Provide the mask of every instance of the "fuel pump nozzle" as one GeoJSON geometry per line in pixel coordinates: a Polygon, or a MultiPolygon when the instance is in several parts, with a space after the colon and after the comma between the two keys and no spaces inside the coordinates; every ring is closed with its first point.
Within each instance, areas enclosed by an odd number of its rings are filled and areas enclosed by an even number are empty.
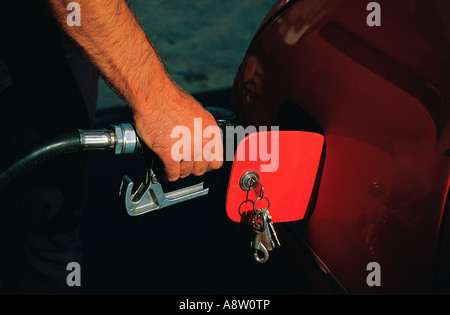
{"type": "MultiPolygon", "coordinates": [[[[114,125],[107,129],[85,130],[63,134],[42,143],[33,148],[21,157],[6,167],[4,171],[0,172],[0,190],[26,171],[42,163],[62,155],[84,151],[113,151],[115,155],[132,154],[147,154],[148,148],[141,142],[133,124],[125,123],[114,125]]],[[[133,192],[134,184],[128,176],[124,176],[121,184],[120,195],[124,200],[125,206],[129,215],[134,216],[170,206],[185,201],[209,194],[209,188],[205,188],[203,183],[198,184],[167,193],[165,193],[154,172],[152,160],[145,156],[149,161],[144,182],[133,192]]],[[[224,128],[234,119],[234,114],[227,110],[211,107],[206,109],[212,113],[224,134],[224,128]]]]}
{"type": "MultiPolygon", "coordinates": [[[[150,161],[147,167],[145,179],[135,192],[133,192],[134,183],[128,176],[124,176],[120,189],[120,196],[123,198],[127,212],[131,216],[136,216],[183,202],[209,194],[209,188],[205,188],[204,182],[176,190],[171,192],[165,193],[153,169],[153,161],[150,161]]],[[[127,152],[131,153],[144,151],[135,133],[131,132],[129,125],[121,125],[114,127],[118,143],[116,147],[116,154],[121,154],[117,152],[127,152]]],[[[208,107],[207,110],[213,115],[222,131],[222,135],[225,135],[225,127],[231,125],[234,118],[234,113],[225,109],[208,107]]]]}

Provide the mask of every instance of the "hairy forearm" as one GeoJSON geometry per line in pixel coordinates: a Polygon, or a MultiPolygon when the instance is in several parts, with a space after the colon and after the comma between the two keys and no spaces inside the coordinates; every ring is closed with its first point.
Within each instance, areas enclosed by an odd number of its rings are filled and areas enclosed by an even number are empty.
{"type": "MultiPolygon", "coordinates": [[[[173,180],[193,174],[200,175],[208,170],[217,168],[222,165],[221,161],[207,161],[203,155],[199,160],[192,152],[203,152],[203,146],[210,140],[204,137],[201,142],[191,142],[192,149],[190,158],[186,157],[180,162],[172,156],[172,148],[176,141],[170,134],[173,129],[180,126],[187,126],[192,133],[198,133],[195,129],[194,118],[202,118],[201,134],[208,125],[218,127],[211,114],[206,111],[194,98],[179,87],[170,79],[158,55],[125,0],[76,0],[81,8],[81,26],[68,26],[67,21],[67,5],[72,1],[66,0],[46,0],[60,25],[73,40],[77,43],[110,84],[132,109],[135,125],[140,137],[148,147],[156,153],[164,163],[166,179],[173,180]]],[[[214,138],[219,152],[222,145],[221,139],[214,138]]]]}
{"type": "Polygon", "coordinates": [[[167,74],[157,53],[125,0],[77,0],[81,8],[81,26],[68,26],[67,21],[67,5],[72,1],[66,0],[46,0],[58,22],[65,31],[81,48],[92,62],[99,70],[105,79],[128,104],[135,110],[148,110],[153,106],[152,95],[159,93],[163,89],[173,84],[167,74]]]}

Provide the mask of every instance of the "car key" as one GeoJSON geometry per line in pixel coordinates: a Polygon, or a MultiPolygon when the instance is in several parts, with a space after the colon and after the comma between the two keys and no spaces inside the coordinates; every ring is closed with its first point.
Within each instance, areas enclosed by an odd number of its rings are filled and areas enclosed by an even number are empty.
{"type": "Polygon", "coordinates": [[[268,229],[270,232],[271,237],[272,235],[272,240],[274,239],[278,245],[279,246],[281,246],[280,242],[274,227],[272,218],[270,214],[269,213],[268,209],[266,210],[267,214],[268,222],[267,221],[268,229]]]}

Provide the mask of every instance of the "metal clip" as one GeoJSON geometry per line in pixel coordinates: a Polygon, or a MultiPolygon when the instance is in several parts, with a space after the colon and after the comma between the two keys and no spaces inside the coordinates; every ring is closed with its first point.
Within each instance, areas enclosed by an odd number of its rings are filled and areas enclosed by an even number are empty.
{"type": "Polygon", "coordinates": [[[262,232],[256,232],[255,238],[253,242],[252,241],[251,246],[254,250],[253,255],[255,261],[259,263],[264,263],[268,261],[269,257],[269,253],[267,249],[263,244],[261,241],[262,232]],[[260,253],[262,253],[262,257],[261,258],[260,253]]]}
{"type": "Polygon", "coordinates": [[[124,198],[127,212],[130,216],[135,216],[160,209],[202,196],[207,195],[210,189],[204,187],[204,183],[202,183],[167,193],[164,193],[161,185],[158,181],[152,168],[148,168],[145,180],[134,193],[132,193],[134,184],[128,176],[124,176],[121,185],[120,196],[124,198]]]}
{"type": "Polygon", "coordinates": [[[252,218],[252,226],[256,234],[254,240],[251,244],[251,246],[254,250],[253,255],[256,262],[260,263],[264,263],[268,261],[269,257],[269,250],[273,249],[270,247],[271,243],[270,234],[268,234],[267,225],[268,222],[266,212],[263,210],[254,210],[252,218]],[[262,258],[260,255],[261,252],[262,258]]]}

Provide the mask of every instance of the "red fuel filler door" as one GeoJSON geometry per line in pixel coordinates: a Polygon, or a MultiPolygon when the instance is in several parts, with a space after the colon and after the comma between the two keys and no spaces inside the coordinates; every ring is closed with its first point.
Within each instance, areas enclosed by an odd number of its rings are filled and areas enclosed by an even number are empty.
{"type": "Polygon", "coordinates": [[[226,203],[227,216],[234,222],[249,223],[254,223],[254,209],[269,208],[272,223],[294,221],[304,219],[316,179],[324,145],[324,137],[320,134],[310,132],[294,131],[268,131],[252,133],[241,141],[235,153],[228,189],[226,203]]]}

